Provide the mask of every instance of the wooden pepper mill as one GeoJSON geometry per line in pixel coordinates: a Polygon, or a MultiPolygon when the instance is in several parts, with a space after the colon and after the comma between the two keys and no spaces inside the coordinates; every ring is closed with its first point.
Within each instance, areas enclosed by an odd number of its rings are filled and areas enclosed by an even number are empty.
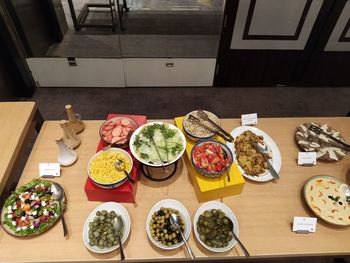
{"type": "Polygon", "coordinates": [[[64,135],[63,136],[63,140],[65,144],[69,147],[73,149],[79,146],[81,142],[80,138],[77,136],[75,131],[71,129],[71,128],[66,120],[61,120],[59,123],[61,127],[63,130],[64,135]]]}
{"type": "Polygon", "coordinates": [[[67,115],[68,119],[68,123],[72,130],[74,130],[76,133],[77,134],[83,131],[85,127],[85,126],[81,119],[79,115],[74,112],[73,107],[69,104],[65,106],[65,108],[67,115]]]}

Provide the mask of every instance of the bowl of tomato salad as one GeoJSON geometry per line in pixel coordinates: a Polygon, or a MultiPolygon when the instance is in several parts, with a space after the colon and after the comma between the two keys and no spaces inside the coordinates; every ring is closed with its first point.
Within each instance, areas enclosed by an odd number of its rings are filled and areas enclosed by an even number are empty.
{"type": "Polygon", "coordinates": [[[230,168],[233,162],[233,158],[232,153],[228,147],[224,144],[218,141],[214,140],[201,140],[196,143],[192,149],[191,154],[191,161],[195,169],[201,174],[208,177],[218,177],[226,173],[230,168]]]}

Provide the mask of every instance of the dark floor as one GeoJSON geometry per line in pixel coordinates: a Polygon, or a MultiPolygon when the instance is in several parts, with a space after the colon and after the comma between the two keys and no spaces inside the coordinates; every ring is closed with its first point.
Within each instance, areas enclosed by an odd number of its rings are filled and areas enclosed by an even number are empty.
{"type": "Polygon", "coordinates": [[[64,106],[69,103],[73,105],[76,111],[82,114],[83,119],[104,119],[108,113],[119,113],[144,114],[151,118],[172,118],[183,115],[192,110],[198,108],[207,109],[215,113],[221,118],[238,117],[242,114],[257,112],[259,117],[315,116],[345,116],[350,110],[350,88],[298,88],[286,87],[252,88],[206,87],[202,88],[198,87],[187,88],[181,87],[171,88],[37,88],[32,100],[36,101],[44,118],[48,120],[56,120],[65,118],[64,106]]]}

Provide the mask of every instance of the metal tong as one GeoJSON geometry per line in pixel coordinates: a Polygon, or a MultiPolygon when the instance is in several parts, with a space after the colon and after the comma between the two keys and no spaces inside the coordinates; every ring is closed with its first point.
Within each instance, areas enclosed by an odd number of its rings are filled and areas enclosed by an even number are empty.
{"type": "Polygon", "coordinates": [[[234,138],[228,133],[224,130],[218,125],[209,118],[209,116],[202,110],[201,109],[197,110],[197,112],[198,115],[201,119],[197,118],[194,116],[190,114],[190,119],[191,119],[206,129],[214,133],[215,133],[224,139],[224,140],[232,143],[234,140],[234,138]],[[213,127],[211,127],[203,123],[201,120],[202,119],[202,120],[208,121],[213,127]]]}
{"type": "Polygon", "coordinates": [[[320,134],[322,134],[326,136],[335,142],[339,144],[340,145],[334,145],[332,146],[338,147],[347,151],[350,151],[350,145],[331,135],[322,130],[321,128],[313,124],[312,123],[309,127],[309,130],[314,132],[319,135],[320,134]]]}

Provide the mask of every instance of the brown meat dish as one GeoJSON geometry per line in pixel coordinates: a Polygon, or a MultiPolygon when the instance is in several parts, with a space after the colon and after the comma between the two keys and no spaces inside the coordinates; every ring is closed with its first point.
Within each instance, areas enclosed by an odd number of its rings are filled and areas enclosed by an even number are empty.
{"type": "Polygon", "coordinates": [[[263,137],[257,135],[250,131],[246,131],[238,136],[235,141],[236,157],[239,164],[244,171],[247,175],[256,176],[262,175],[268,168],[267,163],[261,153],[258,152],[253,145],[259,142],[263,142],[263,137]]]}

